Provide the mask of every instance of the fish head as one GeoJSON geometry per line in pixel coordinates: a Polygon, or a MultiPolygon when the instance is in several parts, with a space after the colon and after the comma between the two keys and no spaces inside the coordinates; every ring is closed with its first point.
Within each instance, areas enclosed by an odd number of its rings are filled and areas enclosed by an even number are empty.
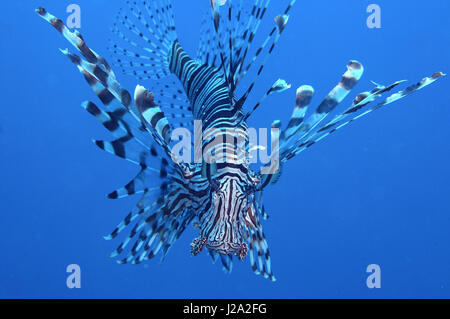
{"type": "Polygon", "coordinates": [[[212,181],[211,194],[211,205],[210,209],[201,222],[202,228],[202,236],[205,240],[205,246],[211,250],[224,255],[234,254],[239,256],[245,252],[246,246],[244,235],[245,231],[245,222],[243,213],[247,208],[247,195],[240,179],[234,176],[212,181]]]}

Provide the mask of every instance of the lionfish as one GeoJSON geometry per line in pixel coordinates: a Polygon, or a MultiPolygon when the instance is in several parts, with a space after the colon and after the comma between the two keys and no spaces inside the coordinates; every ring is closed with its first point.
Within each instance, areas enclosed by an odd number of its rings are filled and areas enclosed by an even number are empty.
{"type": "Polygon", "coordinates": [[[267,11],[270,0],[239,1],[211,0],[212,15],[205,21],[196,60],[192,58],[183,50],[177,37],[171,0],[126,1],[129,9],[121,9],[112,29],[118,40],[109,47],[115,58],[114,65],[123,72],[141,81],[153,80],[154,86],[151,91],[138,84],[133,96],[119,83],[113,70],[104,58],[88,47],[81,34],[76,30],[72,32],[61,21],[41,7],[35,11],[53,26],[73,45],[80,55],[72,53],[67,49],[62,51],[78,69],[104,106],[102,108],[89,101],[82,104],[114,137],[113,142],[94,140],[97,147],[140,166],[139,174],[126,185],[109,194],[108,198],[115,199],[140,194],[139,202],[105,240],[112,240],[128,229],[129,233],[110,256],[117,257],[119,263],[138,264],[161,253],[163,260],[170,248],[190,223],[198,229],[199,235],[191,244],[191,253],[196,256],[205,248],[215,262],[220,257],[225,272],[231,272],[233,259],[244,260],[248,254],[253,272],[274,281],[269,250],[261,223],[267,216],[262,200],[262,194],[266,187],[277,182],[285,162],[351,122],[407,96],[433,83],[446,75],[438,72],[394,94],[385,95],[405,81],[400,81],[387,85],[373,83],[373,89],[356,95],[349,107],[324,121],[358,83],[364,71],[362,64],[353,60],[347,66],[347,70],[340,81],[311,114],[306,115],[315,90],[307,84],[297,89],[295,106],[288,125],[283,129],[280,121],[274,121],[271,127],[279,130],[277,147],[271,151],[278,156],[279,169],[263,173],[251,168],[247,157],[236,156],[235,149],[242,146],[248,154],[251,146],[246,135],[242,133],[245,144],[236,145],[236,136],[227,136],[229,129],[239,132],[246,132],[247,120],[269,95],[284,91],[290,87],[283,79],[278,80],[249,112],[244,110],[244,106],[287,24],[290,10],[296,1],[291,1],[283,13],[275,17],[273,29],[259,46],[254,46],[254,39],[267,11]],[[222,135],[225,160],[212,163],[186,163],[172,159],[171,134],[175,127],[192,127],[194,119],[201,121],[204,130],[213,131],[201,141],[202,151],[207,151],[215,137],[222,135]],[[242,88],[243,96],[237,96],[237,89],[250,70],[254,70],[248,86],[242,88]]]}

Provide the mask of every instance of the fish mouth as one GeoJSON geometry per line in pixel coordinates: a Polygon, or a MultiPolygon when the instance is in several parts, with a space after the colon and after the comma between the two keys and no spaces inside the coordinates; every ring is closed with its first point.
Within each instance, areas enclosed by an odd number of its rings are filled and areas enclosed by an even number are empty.
{"type": "Polygon", "coordinates": [[[237,255],[240,260],[244,260],[248,252],[248,248],[246,243],[238,243],[222,241],[208,241],[205,237],[195,238],[191,245],[191,254],[194,256],[198,255],[203,249],[205,247],[210,250],[218,253],[222,255],[237,255]]]}
{"type": "Polygon", "coordinates": [[[224,255],[235,254],[240,254],[241,251],[243,246],[243,243],[237,243],[222,241],[207,241],[206,246],[207,248],[216,252],[224,255]]]}

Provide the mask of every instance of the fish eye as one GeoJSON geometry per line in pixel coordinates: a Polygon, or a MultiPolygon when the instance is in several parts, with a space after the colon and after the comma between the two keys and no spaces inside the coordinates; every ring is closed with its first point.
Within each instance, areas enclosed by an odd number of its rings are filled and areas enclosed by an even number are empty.
{"type": "Polygon", "coordinates": [[[216,179],[212,179],[210,182],[210,186],[211,188],[214,192],[218,192],[219,190],[219,183],[216,179]]]}
{"type": "Polygon", "coordinates": [[[255,193],[256,189],[257,188],[253,185],[245,185],[243,189],[244,192],[247,196],[252,194],[255,193]]]}

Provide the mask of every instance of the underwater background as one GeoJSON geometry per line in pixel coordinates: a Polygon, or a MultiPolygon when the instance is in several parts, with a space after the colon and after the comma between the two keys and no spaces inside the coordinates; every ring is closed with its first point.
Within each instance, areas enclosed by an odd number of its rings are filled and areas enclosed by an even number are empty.
{"type": "MultiPolygon", "coordinates": [[[[138,265],[119,265],[108,256],[118,243],[103,240],[134,205],[138,197],[112,201],[104,195],[126,183],[138,169],[133,165],[99,150],[90,139],[110,139],[107,131],[80,107],[81,101],[97,99],[76,69],[58,50],[69,44],[33,11],[40,4],[65,22],[67,6],[72,3],[80,4],[82,23],[80,30],[89,46],[108,59],[108,40],[111,36],[110,28],[123,1],[89,0],[25,0],[2,2],[3,14],[0,18],[1,103],[0,118],[0,298],[450,298],[450,144],[450,99],[448,78],[354,123],[302,153],[286,165],[280,182],[265,191],[265,207],[270,216],[263,224],[271,252],[273,269],[278,281],[274,283],[252,273],[248,262],[235,262],[232,275],[224,275],[219,261],[215,266],[205,252],[192,258],[189,244],[196,235],[190,226],[171,250],[163,264],[157,259],[138,265]],[[68,289],[66,266],[77,263],[81,268],[81,289],[68,289]],[[381,266],[381,288],[369,289],[366,284],[370,263],[381,266]]],[[[251,106],[279,76],[293,85],[293,89],[269,98],[248,123],[254,127],[269,127],[275,118],[287,123],[295,101],[295,88],[304,84],[313,85],[316,91],[315,105],[339,80],[349,60],[356,59],[365,65],[365,73],[353,94],[372,87],[370,80],[384,84],[407,78],[411,84],[437,71],[450,72],[450,2],[446,0],[389,1],[385,0],[299,1],[291,11],[289,23],[252,98],[251,106]],[[368,29],[366,7],[373,2],[381,6],[382,29],[368,29]]],[[[203,15],[210,8],[207,0],[184,1],[174,0],[175,19],[180,42],[189,54],[195,55],[203,15]]],[[[288,0],[273,1],[259,32],[262,38],[273,25],[270,19],[285,10],[288,0]]],[[[116,71],[119,80],[129,90],[141,83],[116,71]]]]}

